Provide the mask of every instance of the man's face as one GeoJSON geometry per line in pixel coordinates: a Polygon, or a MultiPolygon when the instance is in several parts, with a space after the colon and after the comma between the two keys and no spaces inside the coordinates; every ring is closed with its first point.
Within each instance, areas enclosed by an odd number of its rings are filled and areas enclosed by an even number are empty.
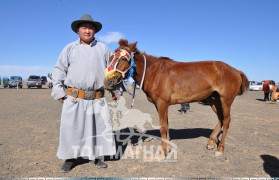
{"type": "Polygon", "coordinates": [[[85,44],[89,44],[93,41],[95,32],[95,26],[94,28],[93,24],[89,23],[82,23],[79,27],[77,32],[81,40],[81,43],[85,44]]]}

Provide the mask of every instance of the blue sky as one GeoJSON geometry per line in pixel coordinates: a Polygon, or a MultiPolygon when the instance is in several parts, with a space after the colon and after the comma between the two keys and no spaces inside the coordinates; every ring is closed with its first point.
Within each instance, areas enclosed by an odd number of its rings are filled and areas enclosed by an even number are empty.
{"type": "Polygon", "coordinates": [[[104,42],[113,50],[117,47],[119,38],[125,38],[131,42],[138,41],[138,48],[151,55],[160,56],[166,56],[178,61],[221,60],[246,73],[249,79],[260,81],[266,79],[272,79],[278,82],[279,78],[278,68],[279,64],[279,0],[143,0],[137,1],[123,0],[6,0],[0,0],[0,20],[1,24],[0,33],[0,76],[20,75],[25,78],[32,74],[45,75],[52,70],[63,47],[79,37],[70,29],[71,22],[78,19],[85,13],[89,13],[96,20],[103,24],[103,28],[96,36],[97,40],[104,42]]]}

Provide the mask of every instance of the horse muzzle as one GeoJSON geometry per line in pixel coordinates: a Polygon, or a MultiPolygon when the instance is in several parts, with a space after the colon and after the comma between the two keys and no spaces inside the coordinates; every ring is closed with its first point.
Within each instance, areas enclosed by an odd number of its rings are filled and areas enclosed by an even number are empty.
{"type": "Polygon", "coordinates": [[[106,90],[111,91],[115,90],[117,83],[118,82],[116,78],[111,78],[113,79],[104,79],[104,86],[106,90]]]}

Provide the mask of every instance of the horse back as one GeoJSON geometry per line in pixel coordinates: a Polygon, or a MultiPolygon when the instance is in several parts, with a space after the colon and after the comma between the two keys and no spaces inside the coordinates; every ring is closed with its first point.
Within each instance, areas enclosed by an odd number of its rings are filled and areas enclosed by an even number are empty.
{"type": "Polygon", "coordinates": [[[161,63],[161,67],[157,68],[157,72],[153,75],[153,84],[157,84],[157,87],[152,89],[158,92],[157,93],[156,96],[161,96],[166,100],[170,101],[174,104],[184,102],[192,102],[201,101],[208,97],[214,92],[218,92],[222,96],[227,96],[230,92],[234,96],[241,94],[248,89],[248,82],[247,78],[244,73],[243,73],[223,62],[219,61],[211,61],[189,62],[163,61],[165,62],[161,63]],[[242,82],[243,78],[245,83],[242,82]]]}

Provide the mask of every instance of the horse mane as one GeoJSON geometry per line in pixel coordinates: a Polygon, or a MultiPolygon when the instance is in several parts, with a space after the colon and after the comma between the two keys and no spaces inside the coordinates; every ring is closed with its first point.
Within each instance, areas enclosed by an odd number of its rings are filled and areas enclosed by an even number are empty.
{"type": "Polygon", "coordinates": [[[173,60],[171,58],[162,56],[160,57],[159,58],[159,59],[166,60],[173,60]]]}
{"type": "Polygon", "coordinates": [[[162,56],[158,57],[153,55],[147,54],[146,52],[142,52],[137,49],[136,48],[136,52],[139,54],[142,54],[146,56],[147,57],[149,57],[149,60],[153,61],[156,60],[165,61],[163,60],[170,61],[174,61],[174,60],[168,57],[162,56]]]}
{"type": "MultiPolygon", "coordinates": [[[[146,52],[142,52],[135,47],[134,52],[137,54],[145,54],[143,55],[147,56],[153,60],[168,60],[173,61],[171,58],[162,56],[161,57],[157,57],[152,55],[147,54],[146,52]]],[[[120,39],[118,43],[120,47],[125,47],[129,46],[129,44],[128,40],[124,39],[120,39]]]]}
{"type": "Polygon", "coordinates": [[[120,39],[118,43],[120,46],[124,46],[127,47],[128,45],[128,41],[124,39],[120,39]]]}
{"type": "Polygon", "coordinates": [[[157,63],[162,62],[162,63],[165,62],[173,61],[174,63],[174,60],[170,59],[172,58],[166,57],[162,57],[164,56],[159,57],[152,55],[147,54],[146,52],[142,52],[142,53],[138,50],[137,49],[137,53],[144,55],[148,58],[148,60],[150,63],[157,62],[157,63]]]}

